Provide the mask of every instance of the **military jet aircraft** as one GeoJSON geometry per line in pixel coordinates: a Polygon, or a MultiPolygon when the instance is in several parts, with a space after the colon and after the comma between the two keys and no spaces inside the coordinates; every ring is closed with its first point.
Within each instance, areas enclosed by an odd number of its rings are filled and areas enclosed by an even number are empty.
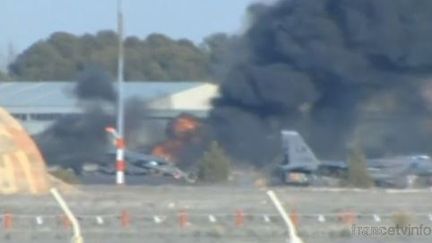
{"type": "MultiPolygon", "coordinates": [[[[195,180],[191,176],[181,170],[173,164],[166,160],[162,158],[151,155],[146,154],[127,150],[125,153],[125,159],[127,163],[125,174],[134,176],[155,175],[165,176],[172,177],[176,179],[183,179],[191,183],[195,180]]],[[[115,151],[111,151],[96,159],[91,163],[85,164],[82,169],[82,172],[86,174],[98,173],[102,174],[113,175],[116,173],[115,162],[114,163],[116,154],[115,151]]]]}
{"type": "MultiPolygon", "coordinates": [[[[347,178],[348,164],[344,161],[320,161],[305,142],[301,135],[296,131],[283,130],[281,133],[282,137],[282,145],[284,157],[283,162],[276,170],[284,183],[298,185],[317,185],[336,186],[340,185],[341,181],[347,178]]],[[[432,186],[432,160],[428,155],[420,154],[409,155],[387,158],[367,159],[367,169],[376,186],[387,187],[410,187],[420,181],[427,186],[432,186]]]]}
{"type": "MultiPolygon", "coordinates": [[[[134,151],[125,150],[124,157],[127,164],[125,171],[126,175],[138,176],[149,175],[156,175],[172,177],[176,179],[182,179],[190,183],[195,183],[195,178],[192,174],[188,174],[180,169],[173,163],[163,158],[156,156],[134,151]]],[[[115,162],[116,156],[116,151],[114,150],[95,158],[92,158],[92,162],[82,166],[82,173],[89,174],[101,174],[114,175],[116,172],[115,162]]],[[[112,135],[115,140],[118,136],[114,128],[109,127],[106,130],[112,135]]]]}

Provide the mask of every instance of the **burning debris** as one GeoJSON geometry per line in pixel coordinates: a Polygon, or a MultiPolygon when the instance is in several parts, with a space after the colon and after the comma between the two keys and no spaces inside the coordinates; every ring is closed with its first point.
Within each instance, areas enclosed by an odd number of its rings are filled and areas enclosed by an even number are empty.
{"type": "MultiPolygon", "coordinates": [[[[117,94],[112,81],[107,74],[99,70],[92,69],[85,72],[80,78],[73,92],[82,110],[81,113],[60,118],[54,124],[41,134],[37,136],[37,141],[49,163],[55,163],[67,168],[72,168],[79,173],[83,164],[98,159],[107,152],[114,149],[112,135],[113,129],[109,129],[115,124],[116,104],[117,94]]],[[[162,130],[161,124],[153,121],[149,121],[145,102],[137,98],[128,98],[125,103],[125,131],[128,148],[132,149],[153,147],[152,154],[183,166],[184,160],[186,165],[195,162],[193,154],[199,154],[197,147],[201,146],[199,142],[201,139],[198,135],[201,128],[201,123],[195,116],[183,114],[169,123],[167,127],[166,135],[155,134],[162,130]],[[155,146],[156,137],[166,137],[166,141],[155,146]]]]}
{"type": "Polygon", "coordinates": [[[181,114],[168,124],[166,133],[167,135],[167,139],[161,143],[153,147],[152,152],[153,155],[161,157],[169,161],[185,166],[190,165],[198,157],[192,155],[197,149],[196,147],[204,146],[203,141],[202,124],[197,117],[187,114],[181,114]],[[191,161],[192,157],[196,158],[191,161]]]}
{"type": "Polygon", "coordinates": [[[195,117],[191,115],[185,114],[181,114],[181,115],[171,122],[171,123],[168,127],[168,134],[170,134],[170,136],[181,138],[189,140],[196,136],[197,133],[201,125],[199,120],[195,117]]]}

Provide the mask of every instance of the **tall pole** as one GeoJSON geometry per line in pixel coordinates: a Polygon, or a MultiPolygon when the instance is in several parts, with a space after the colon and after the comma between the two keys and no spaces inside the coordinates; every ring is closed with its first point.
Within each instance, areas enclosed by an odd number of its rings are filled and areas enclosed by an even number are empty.
{"type": "Polygon", "coordinates": [[[121,185],[125,184],[125,174],[126,164],[124,156],[125,152],[124,129],[124,99],[123,94],[124,84],[124,54],[123,37],[124,39],[122,4],[122,0],[117,0],[117,17],[118,45],[118,63],[117,78],[118,82],[117,113],[117,126],[118,136],[116,140],[116,184],[121,185]]]}

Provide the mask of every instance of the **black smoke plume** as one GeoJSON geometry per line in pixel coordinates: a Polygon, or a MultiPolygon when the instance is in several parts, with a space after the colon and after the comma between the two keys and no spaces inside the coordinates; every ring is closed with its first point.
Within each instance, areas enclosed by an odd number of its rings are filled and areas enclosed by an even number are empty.
{"type": "Polygon", "coordinates": [[[113,104],[116,100],[117,94],[113,86],[112,80],[108,74],[96,68],[92,68],[87,70],[83,72],[78,80],[77,84],[74,90],[75,95],[79,100],[86,101],[94,101],[98,102],[103,101],[108,102],[113,104]]]}
{"type": "MultiPolygon", "coordinates": [[[[48,163],[53,164],[60,165],[66,168],[73,168],[78,172],[81,170],[83,163],[87,163],[108,162],[106,161],[100,161],[108,151],[114,150],[113,139],[105,130],[108,126],[115,126],[116,118],[116,101],[117,93],[112,80],[108,74],[102,70],[96,68],[92,68],[83,72],[77,82],[75,87],[72,92],[81,110],[79,114],[66,115],[57,120],[54,124],[36,137],[39,146],[48,163]]],[[[144,143],[149,141],[137,140],[143,136],[134,136],[135,134],[150,135],[145,133],[139,133],[143,126],[154,128],[154,124],[150,122],[144,122],[147,112],[144,102],[137,98],[131,98],[125,102],[125,115],[126,119],[125,130],[127,140],[132,146],[135,141],[138,143],[144,143]]]]}
{"type": "Polygon", "coordinates": [[[116,93],[110,78],[106,73],[98,69],[93,68],[83,72],[78,81],[72,93],[76,99],[81,110],[80,114],[68,114],[56,120],[54,124],[37,136],[37,142],[49,164],[54,164],[63,166],[66,168],[73,168],[79,172],[83,163],[88,162],[93,162],[92,160],[102,156],[106,152],[109,141],[105,128],[112,125],[115,121],[113,116],[116,93]]]}
{"type": "MultiPolygon", "coordinates": [[[[344,157],[347,146],[354,138],[361,137],[367,148],[399,152],[431,149],[424,143],[431,132],[426,129],[424,123],[429,119],[430,113],[420,91],[432,73],[432,0],[281,0],[271,6],[254,5],[249,8],[251,19],[250,26],[240,40],[246,52],[238,55],[244,58],[231,67],[221,87],[221,97],[214,102],[214,108],[209,119],[216,135],[230,152],[238,158],[249,160],[262,165],[272,160],[279,150],[279,132],[281,128],[299,129],[322,157],[344,157]],[[361,130],[370,119],[370,106],[376,108],[379,118],[374,130],[361,130]],[[383,127],[389,131],[382,133],[383,127]]],[[[230,50],[234,53],[240,50],[230,50]]]]}

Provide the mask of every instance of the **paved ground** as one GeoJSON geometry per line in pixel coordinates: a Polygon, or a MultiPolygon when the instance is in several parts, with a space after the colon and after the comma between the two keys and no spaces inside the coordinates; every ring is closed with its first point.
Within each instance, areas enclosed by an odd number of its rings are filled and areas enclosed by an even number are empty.
{"type": "MultiPolygon", "coordinates": [[[[242,187],[168,186],[130,186],[126,187],[104,186],[80,187],[77,192],[66,194],[66,198],[81,223],[87,242],[131,242],[148,242],[152,243],[175,242],[185,243],[194,242],[228,242],[232,243],[255,242],[283,242],[286,235],[283,224],[263,190],[242,187]]],[[[291,210],[298,224],[299,230],[306,242],[322,243],[335,242],[429,242],[432,236],[416,238],[412,236],[406,237],[361,237],[352,234],[352,224],[359,226],[393,226],[397,221],[413,227],[420,225],[432,227],[432,192],[428,190],[410,191],[377,190],[363,191],[280,187],[274,188],[286,207],[291,210]],[[355,214],[355,221],[346,217],[355,214]]],[[[71,229],[54,200],[49,196],[33,198],[23,196],[1,197],[0,204],[0,211],[11,214],[13,221],[11,226],[5,228],[4,217],[0,238],[0,242],[68,242],[71,229]]]]}

